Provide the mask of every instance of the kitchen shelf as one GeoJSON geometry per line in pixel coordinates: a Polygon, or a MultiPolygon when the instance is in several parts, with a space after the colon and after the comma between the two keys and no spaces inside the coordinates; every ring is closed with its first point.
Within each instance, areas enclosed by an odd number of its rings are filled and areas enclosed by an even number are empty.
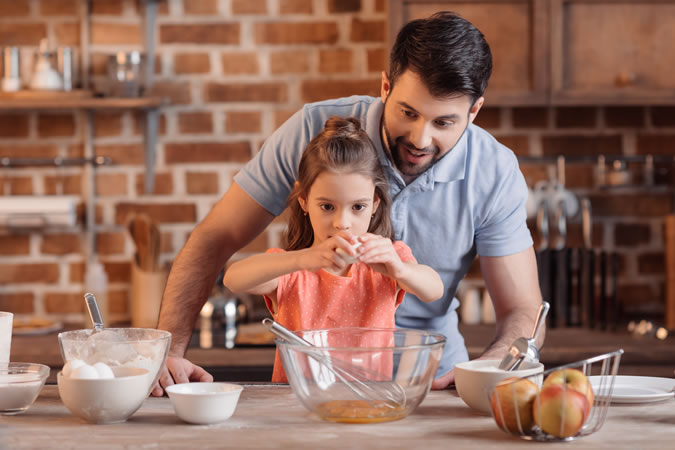
{"type": "Polygon", "coordinates": [[[135,109],[144,110],[157,109],[169,103],[165,98],[159,97],[122,98],[108,97],[89,97],[87,98],[74,98],[36,99],[32,98],[0,99],[0,110],[57,110],[72,109],[95,110],[118,110],[135,109]]]}

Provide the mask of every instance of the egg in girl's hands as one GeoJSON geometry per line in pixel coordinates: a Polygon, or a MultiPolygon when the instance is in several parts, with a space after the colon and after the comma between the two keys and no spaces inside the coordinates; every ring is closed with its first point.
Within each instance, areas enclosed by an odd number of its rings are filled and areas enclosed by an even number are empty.
{"type": "MultiPolygon", "coordinates": [[[[358,256],[353,256],[349,255],[346,251],[341,248],[336,248],[335,252],[348,264],[353,264],[357,262],[358,260],[358,256]]],[[[352,245],[352,249],[355,251],[363,244],[359,241],[356,242],[356,243],[352,245]]]]}

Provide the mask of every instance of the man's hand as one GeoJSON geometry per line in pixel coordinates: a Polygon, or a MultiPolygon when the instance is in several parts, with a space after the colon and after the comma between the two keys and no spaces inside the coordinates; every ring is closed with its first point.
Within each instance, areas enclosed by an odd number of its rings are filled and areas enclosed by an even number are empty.
{"type": "Polygon", "coordinates": [[[454,383],[455,378],[454,369],[446,374],[436,379],[432,382],[431,389],[434,390],[439,390],[448,388],[449,385],[454,383]]]}
{"type": "Polygon", "coordinates": [[[158,381],[153,388],[151,396],[161,397],[164,393],[164,388],[174,384],[193,382],[213,382],[213,376],[200,367],[183,358],[168,356],[166,362],[165,366],[161,369],[158,381]]]}

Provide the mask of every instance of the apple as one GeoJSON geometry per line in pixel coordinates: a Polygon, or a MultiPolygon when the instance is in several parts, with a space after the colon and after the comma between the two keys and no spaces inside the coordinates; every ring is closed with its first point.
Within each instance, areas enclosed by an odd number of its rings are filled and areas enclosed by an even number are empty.
{"type": "Polygon", "coordinates": [[[554,436],[564,438],[573,436],[577,434],[586,420],[589,409],[587,397],[582,393],[566,387],[564,383],[549,383],[549,386],[543,385],[538,398],[534,401],[533,408],[534,422],[545,432],[554,436]]]}
{"type": "Polygon", "coordinates": [[[499,427],[515,433],[524,433],[530,430],[534,426],[533,411],[533,403],[537,396],[539,389],[537,385],[529,379],[523,378],[511,377],[497,384],[490,397],[490,405],[496,422],[499,427]]]}
{"type": "Polygon", "coordinates": [[[587,417],[589,414],[594,402],[594,393],[590,382],[583,372],[577,369],[568,368],[566,369],[556,370],[547,377],[543,384],[542,389],[550,385],[565,384],[567,389],[570,389],[578,392],[584,395],[587,399],[588,410],[586,412],[587,417]]]}

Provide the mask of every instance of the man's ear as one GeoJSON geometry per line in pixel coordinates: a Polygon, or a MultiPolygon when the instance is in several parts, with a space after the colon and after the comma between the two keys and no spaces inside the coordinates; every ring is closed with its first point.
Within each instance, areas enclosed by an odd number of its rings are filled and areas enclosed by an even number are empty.
{"type": "Polygon", "coordinates": [[[472,123],[480,110],[484,103],[484,97],[481,96],[476,100],[471,108],[469,116],[469,123],[472,123]]]}
{"type": "Polygon", "coordinates": [[[389,94],[391,90],[391,86],[388,75],[385,71],[382,71],[381,78],[381,97],[383,102],[386,99],[389,94]]]}

